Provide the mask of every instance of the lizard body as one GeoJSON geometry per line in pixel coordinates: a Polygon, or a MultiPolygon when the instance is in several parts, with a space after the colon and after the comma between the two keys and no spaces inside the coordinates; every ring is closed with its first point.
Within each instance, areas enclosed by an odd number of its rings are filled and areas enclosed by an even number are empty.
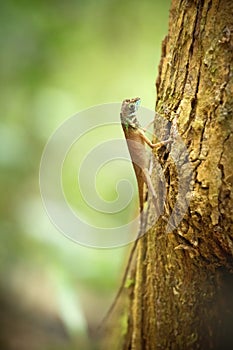
{"type": "MultiPolygon", "coordinates": [[[[137,180],[139,196],[140,212],[141,214],[143,212],[144,198],[144,183],[152,195],[153,204],[154,204],[157,216],[159,218],[161,211],[157,202],[157,198],[150,176],[148,168],[149,164],[146,148],[146,144],[152,149],[159,148],[173,141],[170,139],[157,143],[152,143],[145,134],[145,131],[138,122],[136,114],[140,104],[140,98],[127,99],[122,102],[120,118],[121,116],[121,123],[127,143],[132,162],[137,180]]],[[[142,227],[143,223],[141,220],[139,232],[130,252],[127,265],[125,269],[121,284],[115,297],[107,313],[101,322],[100,327],[107,319],[113,310],[125,286],[126,281],[137,245],[139,239],[142,233],[142,227]]]]}

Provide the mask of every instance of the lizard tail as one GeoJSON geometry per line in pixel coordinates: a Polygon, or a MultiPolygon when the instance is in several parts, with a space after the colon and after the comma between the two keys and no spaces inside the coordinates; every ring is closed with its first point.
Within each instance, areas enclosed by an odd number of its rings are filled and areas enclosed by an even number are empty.
{"type": "Polygon", "coordinates": [[[125,287],[125,283],[130,269],[132,260],[133,260],[133,256],[137,246],[137,244],[139,236],[134,243],[129,256],[127,265],[125,270],[124,273],[120,287],[118,290],[116,295],[110,307],[100,323],[97,328],[97,331],[101,330],[112,313],[117,304],[118,301],[125,287]]]}

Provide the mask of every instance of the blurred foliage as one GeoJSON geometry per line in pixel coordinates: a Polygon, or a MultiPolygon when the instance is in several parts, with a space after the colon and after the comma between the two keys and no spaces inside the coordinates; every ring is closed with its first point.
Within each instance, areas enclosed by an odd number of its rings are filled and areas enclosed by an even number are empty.
{"type": "MultiPolygon", "coordinates": [[[[117,288],[125,261],[126,248],[99,250],[82,247],[70,241],[57,232],[47,217],[41,202],[38,181],[38,173],[41,155],[47,139],[60,123],[70,116],[92,105],[110,102],[118,102],[128,97],[141,96],[143,105],[153,109],[155,102],[155,82],[160,54],[161,42],[167,30],[169,6],[169,0],[124,1],[108,0],[45,1],[9,0],[1,3],[0,65],[1,69],[1,116],[0,125],[1,231],[0,264],[2,304],[0,344],[3,349],[77,349],[92,348],[86,330],[93,328],[103,316],[117,288]],[[20,322],[24,322],[26,327],[19,327],[20,322]],[[51,326],[54,330],[51,336],[51,326]]],[[[102,186],[100,181],[100,189],[108,199],[112,199],[112,186],[102,186]]],[[[67,176],[66,181],[68,197],[71,190],[67,176]]],[[[106,183],[106,177],[102,183],[106,183]]]]}

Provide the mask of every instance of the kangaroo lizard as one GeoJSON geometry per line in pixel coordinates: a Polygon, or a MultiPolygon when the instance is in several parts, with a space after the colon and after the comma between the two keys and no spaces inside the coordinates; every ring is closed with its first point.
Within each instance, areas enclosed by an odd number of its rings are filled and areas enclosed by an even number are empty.
{"type": "Polygon", "coordinates": [[[139,97],[131,99],[127,99],[123,101],[121,109],[121,122],[122,126],[128,146],[129,151],[132,161],[134,169],[136,176],[138,187],[140,208],[140,212],[144,211],[143,210],[144,199],[143,192],[143,185],[146,184],[149,191],[151,193],[153,202],[158,216],[161,214],[158,203],[157,197],[150,176],[148,167],[148,163],[149,163],[145,146],[146,143],[151,149],[157,149],[173,141],[170,139],[164,141],[156,143],[152,143],[145,134],[145,130],[140,125],[137,119],[136,114],[140,104],[140,99],[139,97]]]}
{"type": "MultiPolygon", "coordinates": [[[[146,144],[152,149],[157,149],[173,141],[173,139],[168,139],[164,141],[153,144],[145,134],[145,129],[142,128],[139,123],[136,115],[141,101],[139,97],[136,98],[126,99],[122,102],[120,117],[122,126],[127,143],[132,162],[136,176],[138,186],[140,210],[140,214],[143,212],[144,200],[144,183],[147,187],[152,196],[152,200],[155,207],[157,218],[162,214],[159,206],[157,197],[150,176],[148,167],[149,163],[146,150],[146,144]]],[[[111,306],[101,322],[100,327],[106,321],[113,310],[125,286],[125,284],[137,244],[142,232],[142,219],[141,219],[139,232],[130,253],[127,265],[125,269],[121,284],[111,306]]]]}

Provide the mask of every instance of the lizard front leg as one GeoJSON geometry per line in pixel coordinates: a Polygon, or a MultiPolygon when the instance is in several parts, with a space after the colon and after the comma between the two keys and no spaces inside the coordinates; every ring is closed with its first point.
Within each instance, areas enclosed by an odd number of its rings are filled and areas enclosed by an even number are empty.
{"type": "Polygon", "coordinates": [[[156,143],[152,143],[148,137],[144,134],[143,130],[139,130],[141,138],[142,138],[145,143],[153,149],[155,149],[156,147],[156,149],[166,145],[167,144],[171,143],[173,140],[170,138],[167,140],[156,143]]]}

